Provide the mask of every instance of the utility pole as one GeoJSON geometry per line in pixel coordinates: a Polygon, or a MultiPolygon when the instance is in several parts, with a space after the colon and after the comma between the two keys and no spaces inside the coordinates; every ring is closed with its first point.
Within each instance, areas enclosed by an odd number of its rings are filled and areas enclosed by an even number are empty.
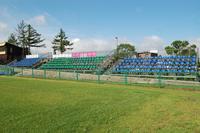
{"type": "Polygon", "coordinates": [[[199,67],[198,69],[199,65],[199,48],[197,46],[197,52],[196,63],[197,69],[196,67],[197,71],[196,76],[196,80],[198,80],[198,82],[200,77],[199,76],[199,67]]]}
{"type": "MultiPolygon", "coordinates": [[[[197,47],[197,67],[199,66],[199,48],[197,47]]],[[[198,68],[197,69],[198,69],[198,68]]]]}
{"type": "Polygon", "coordinates": [[[197,59],[199,63],[199,48],[197,46],[197,59]]]}
{"type": "Polygon", "coordinates": [[[119,44],[118,38],[119,37],[115,37],[117,46],[118,48],[118,42],[119,44]]]}

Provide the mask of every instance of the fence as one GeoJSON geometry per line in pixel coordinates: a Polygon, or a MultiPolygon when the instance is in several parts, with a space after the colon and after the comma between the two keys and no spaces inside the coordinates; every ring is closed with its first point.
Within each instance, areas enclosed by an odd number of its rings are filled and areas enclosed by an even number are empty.
{"type": "Polygon", "coordinates": [[[14,68],[6,66],[0,65],[0,75],[10,75],[14,74],[14,68]]]}
{"type": "Polygon", "coordinates": [[[119,74],[101,75],[101,74],[97,72],[92,74],[84,73],[79,72],[81,71],[72,71],[50,70],[29,69],[23,68],[16,68],[5,66],[0,66],[0,75],[12,75],[29,77],[36,78],[52,79],[65,80],[70,80],[87,81],[99,83],[113,83],[129,85],[130,84],[152,84],[161,87],[159,88],[166,87],[164,86],[169,84],[182,85],[186,85],[195,86],[195,85],[199,86],[200,82],[188,81],[188,79],[191,80],[196,80],[196,76],[166,76],[158,74],[159,75],[130,75],[126,73],[127,74],[119,74]],[[184,81],[175,80],[180,79],[184,81]]]}
{"type": "MultiPolygon", "coordinates": [[[[165,86],[166,84],[187,85],[200,85],[200,83],[191,81],[184,81],[170,80],[166,80],[166,77],[164,77],[158,74],[151,77],[147,77],[147,75],[142,75],[139,77],[138,78],[139,75],[117,74],[104,75],[100,75],[99,73],[92,74],[80,73],[73,71],[75,72],[70,72],[58,70],[46,70],[32,69],[17,68],[13,69],[17,76],[22,76],[36,78],[52,79],[65,80],[70,80],[87,81],[99,83],[109,83],[126,84],[124,85],[133,84],[153,84],[160,87],[161,88],[165,86]]],[[[194,78],[196,77],[192,77],[186,76],[188,77],[184,77],[185,79],[190,78],[194,78]]]]}

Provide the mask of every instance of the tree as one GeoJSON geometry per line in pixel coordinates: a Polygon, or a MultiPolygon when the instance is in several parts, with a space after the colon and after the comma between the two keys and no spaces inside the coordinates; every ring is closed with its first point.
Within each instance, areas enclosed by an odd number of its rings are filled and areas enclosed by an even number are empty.
{"type": "Polygon", "coordinates": [[[197,54],[195,48],[196,50],[196,45],[194,44],[191,45],[188,41],[175,40],[177,41],[172,42],[171,46],[169,46],[165,47],[165,50],[168,55],[187,55],[187,56],[189,55],[193,56],[191,55],[195,55],[197,54]]]}
{"type": "Polygon", "coordinates": [[[26,52],[29,54],[31,53],[30,50],[31,47],[42,47],[46,45],[42,44],[39,44],[45,40],[43,39],[41,39],[41,34],[39,34],[30,24],[26,24],[23,20],[18,24],[16,31],[17,31],[17,37],[19,45],[20,46],[23,48],[23,54],[25,54],[25,49],[29,50],[26,52]]]}
{"type": "Polygon", "coordinates": [[[67,46],[71,46],[74,44],[72,43],[68,40],[67,41],[68,37],[66,37],[65,33],[61,28],[60,31],[55,37],[52,43],[54,46],[52,47],[54,51],[54,54],[56,54],[56,51],[60,51],[61,53],[61,54],[67,50],[68,49],[68,50],[72,50],[73,48],[66,48],[67,46]]]}
{"type": "MultiPolygon", "coordinates": [[[[20,46],[24,49],[26,48],[27,44],[27,24],[24,24],[26,23],[22,20],[17,26],[16,32],[17,30],[17,36],[19,44],[19,46],[20,46]]],[[[24,52],[24,50],[22,51],[24,52]]]]}
{"type": "Polygon", "coordinates": [[[17,38],[15,34],[13,33],[12,32],[8,38],[8,43],[9,43],[13,44],[18,45],[17,42],[17,38]]]}
{"type": "Polygon", "coordinates": [[[134,55],[136,53],[135,48],[133,45],[126,43],[122,44],[121,44],[118,46],[117,47],[115,55],[115,59],[118,59],[130,56],[134,55]]]}
{"type": "Polygon", "coordinates": [[[45,40],[43,39],[41,39],[41,34],[39,34],[29,23],[27,26],[27,35],[26,39],[27,37],[26,41],[27,39],[27,44],[26,45],[28,49],[29,55],[30,53],[30,48],[33,47],[43,47],[46,45],[44,44],[39,44],[45,40]]]}
{"type": "Polygon", "coordinates": [[[168,46],[164,48],[166,49],[165,50],[168,55],[173,55],[174,53],[174,49],[175,51],[174,47],[168,46]]]}

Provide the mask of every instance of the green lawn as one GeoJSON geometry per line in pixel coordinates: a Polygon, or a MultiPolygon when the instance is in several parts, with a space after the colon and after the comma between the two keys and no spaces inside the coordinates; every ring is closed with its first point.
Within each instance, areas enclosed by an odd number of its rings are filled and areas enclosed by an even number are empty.
{"type": "Polygon", "coordinates": [[[163,132],[168,133],[172,132],[181,133],[200,132],[200,91],[178,90],[167,88],[159,88],[136,86],[115,85],[109,84],[101,84],[81,82],[71,81],[47,80],[26,78],[6,77],[0,77],[0,132],[20,132],[18,133],[29,132],[41,133],[50,132],[54,133],[57,132],[93,132],[109,132],[114,133],[118,132],[122,133],[133,132],[163,132]]]}

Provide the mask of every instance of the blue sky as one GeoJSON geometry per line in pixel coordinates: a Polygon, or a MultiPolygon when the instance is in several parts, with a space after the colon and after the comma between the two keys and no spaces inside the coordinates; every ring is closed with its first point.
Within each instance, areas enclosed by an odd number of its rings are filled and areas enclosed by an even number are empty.
{"type": "Polygon", "coordinates": [[[114,37],[118,35],[120,42],[130,42],[140,49],[157,49],[161,50],[165,46],[171,43],[171,41],[178,39],[191,41],[193,43],[200,43],[200,0],[123,0],[47,0],[0,0],[0,39],[5,39],[9,33],[14,31],[17,23],[23,18],[27,23],[31,23],[46,38],[46,42],[49,46],[53,36],[58,32],[59,28],[62,27],[70,38],[75,40],[76,50],[88,50],[96,48],[98,50],[105,50],[115,48],[115,42],[114,37]]]}

